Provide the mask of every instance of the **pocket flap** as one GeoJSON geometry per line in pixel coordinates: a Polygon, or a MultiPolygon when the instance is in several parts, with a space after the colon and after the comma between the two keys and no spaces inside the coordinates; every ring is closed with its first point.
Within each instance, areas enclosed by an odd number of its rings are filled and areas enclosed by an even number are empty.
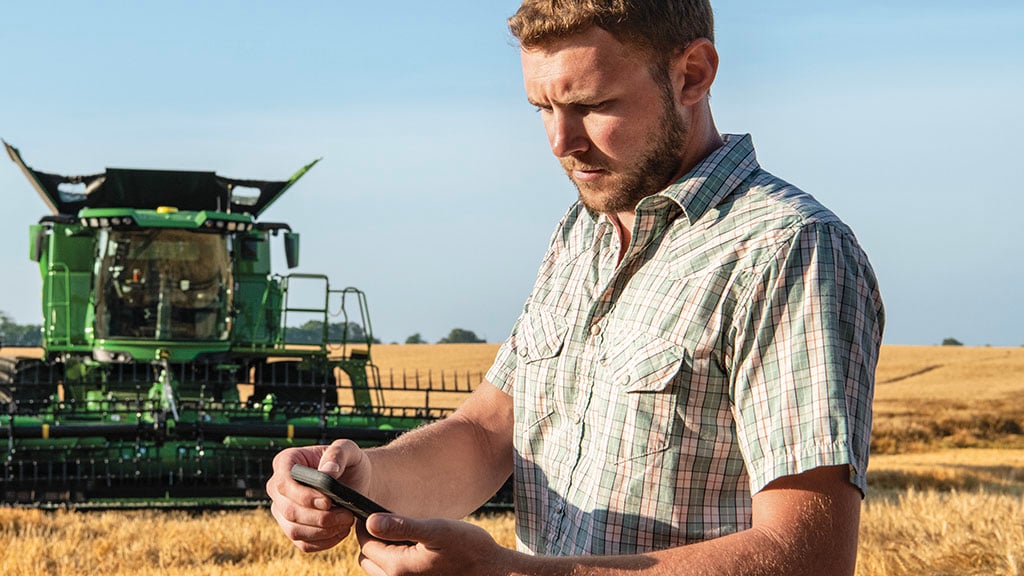
{"type": "Polygon", "coordinates": [[[531,310],[527,313],[521,332],[522,339],[518,352],[528,363],[557,356],[561,351],[568,329],[568,325],[565,319],[546,310],[541,309],[537,310],[531,310]]]}
{"type": "Polygon", "coordinates": [[[627,392],[658,392],[664,390],[680,370],[687,354],[686,349],[675,343],[650,334],[633,332],[628,334],[624,334],[615,347],[617,352],[610,362],[613,381],[619,385],[627,392]]]}

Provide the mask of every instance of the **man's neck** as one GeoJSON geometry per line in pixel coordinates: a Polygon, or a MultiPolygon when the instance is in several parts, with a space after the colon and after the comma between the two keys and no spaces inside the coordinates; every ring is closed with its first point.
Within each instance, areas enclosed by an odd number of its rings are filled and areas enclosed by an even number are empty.
{"type": "MultiPolygon", "coordinates": [[[[677,181],[725,143],[709,113],[697,117],[701,119],[689,133],[693,139],[685,148],[690,152],[684,152],[679,172],[667,183],[666,187],[677,181]]],[[[607,214],[609,218],[614,225],[620,240],[620,247],[617,262],[621,262],[629,247],[636,215],[634,210],[607,214]]]]}

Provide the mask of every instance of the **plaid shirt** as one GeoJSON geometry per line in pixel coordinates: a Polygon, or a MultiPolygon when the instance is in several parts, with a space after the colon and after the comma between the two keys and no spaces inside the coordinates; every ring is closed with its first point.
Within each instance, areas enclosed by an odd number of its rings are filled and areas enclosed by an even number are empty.
{"type": "Polygon", "coordinates": [[[850,229],[808,195],[760,169],[749,136],[728,136],[724,145],[675,184],[638,204],[632,244],[618,264],[619,241],[611,221],[576,204],[568,211],[554,235],[526,305],[486,378],[514,397],[517,536],[520,550],[547,555],[639,553],[713,538],[751,527],[751,496],[774,479],[822,466],[849,464],[852,483],[865,491],[874,375],[883,324],[882,304],[872,269],[850,229]]]}

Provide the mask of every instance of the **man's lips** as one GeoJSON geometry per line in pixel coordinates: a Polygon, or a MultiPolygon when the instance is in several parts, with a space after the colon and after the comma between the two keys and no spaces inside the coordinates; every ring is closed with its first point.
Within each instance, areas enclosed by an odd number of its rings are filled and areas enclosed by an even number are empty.
{"type": "Polygon", "coordinates": [[[574,163],[570,164],[566,163],[563,167],[573,180],[586,182],[591,181],[607,173],[605,169],[601,167],[574,163]]]}
{"type": "Polygon", "coordinates": [[[574,180],[579,181],[587,182],[595,180],[603,174],[605,170],[597,169],[573,169],[571,172],[574,180]]]}

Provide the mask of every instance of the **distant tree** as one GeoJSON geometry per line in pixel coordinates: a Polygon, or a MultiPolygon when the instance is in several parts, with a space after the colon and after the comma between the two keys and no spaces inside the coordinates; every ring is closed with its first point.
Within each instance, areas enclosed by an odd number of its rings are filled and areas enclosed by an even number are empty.
{"type": "Polygon", "coordinates": [[[422,337],[420,333],[416,333],[406,338],[405,344],[425,344],[426,342],[422,337]]]}
{"type": "MultiPolygon", "coordinates": [[[[312,320],[296,327],[287,327],[287,342],[299,344],[319,344],[323,339],[323,322],[312,320]]],[[[365,342],[367,338],[365,331],[358,323],[353,322],[343,323],[329,323],[327,327],[327,339],[334,342],[343,341],[351,343],[365,342]]],[[[380,343],[379,339],[373,338],[371,343],[380,343]]]]}
{"type": "Polygon", "coordinates": [[[963,346],[963,343],[955,338],[949,337],[943,339],[941,344],[944,346],[963,346]]]}
{"type": "Polygon", "coordinates": [[[14,323],[12,319],[5,313],[0,310],[0,344],[11,346],[40,346],[42,341],[42,332],[41,325],[21,325],[14,323]]]}
{"type": "Polygon", "coordinates": [[[472,331],[454,327],[448,335],[440,340],[439,343],[485,343],[486,341],[477,337],[477,335],[472,331]]]}

